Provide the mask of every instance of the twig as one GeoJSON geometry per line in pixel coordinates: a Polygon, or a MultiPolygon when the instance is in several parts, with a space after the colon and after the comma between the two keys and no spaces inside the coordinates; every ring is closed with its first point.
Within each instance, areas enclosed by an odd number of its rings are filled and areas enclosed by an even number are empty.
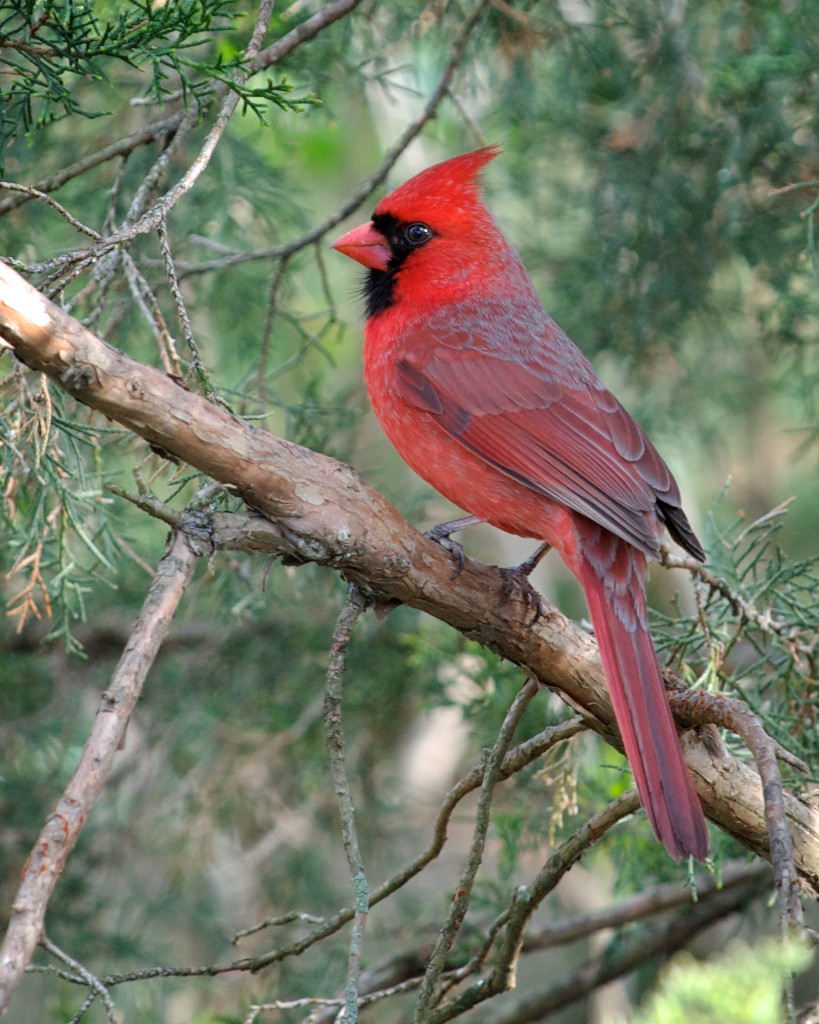
{"type": "MultiPolygon", "coordinates": [[[[771,860],[774,868],[775,882],[779,903],[781,928],[784,935],[801,930],[804,923],[798,872],[795,865],[793,845],[787,822],[784,791],[778,760],[784,759],[780,745],[766,733],[763,722],[742,702],[733,698],[696,691],[674,695],[674,709],[684,711],[687,720],[693,725],[715,722],[739,735],[754,757],[761,781],[771,860]]],[[[788,762],[806,771],[808,767],[790,754],[788,762]]]]}
{"type": "Polygon", "coordinates": [[[90,988],[89,995],[81,1008],[83,1012],[88,1008],[85,1003],[89,1006],[91,998],[100,998],[105,1008],[108,1024],[118,1024],[120,1017],[108,990],[102,982],[90,971],[51,941],[44,933],[39,942],[41,947],[72,969],[90,988]]]}
{"type": "Polygon", "coordinates": [[[191,321],[184,300],[175,268],[165,219],[163,218],[157,228],[161,251],[177,315],[191,356],[190,367],[194,372],[205,395],[212,401],[218,400],[200,355],[199,348],[194,336],[191,321]]]}
{"type": "Polygon", "coordinates": [[[260,52],[254,62],[253,67],[254,72],[264,70],[278,63],[305,42],[313,38],[327,27],[348,14],[361,4],[364,0],[330,0],[313,15],[298,25],[285,35],[260,52]]]}
{"type": "MultiPolygon", "coordinates": [[[[156,296],[129,253],[123,250],[118,255],[122,262],[126,279],[136,304],[149,324],[156,339],[161,362],[166,373],[182,378],[182,368],[174,340],[168,327],[156,296]]],[[[114,265],[110,264],[100,289],[101,294],[113,278],[114,265]]]]}
{"type": "Polygon", "coordinates": [[[428,1010],[435,1000],[439,981],[445,965],[447,956],[459,931],[467,911],[475,878],[482,861],[490,818],[490,809],[495,786],[501,777],[503,760],[515,731],[525,710],[538,691],[538,681],[529,678],[514,699],[505,717],[493,748],[486,758],[472,841],[456,892],[452,898],[448,915],[431,954],[415,1008],[414,1021],[419,1024],[424,1021],[428,1010]]]}
{"type": "MultiPolygon", "coordinates": [[[[68,181],[83,174],[101,164],[120,156],[127,156],[137,148],[151,143],[175,130],[182,118],[181,113],[156,121],[86,157],[40,180],[35,187],[36,192],[52,192],[68,181]]],[[[0,216],[36,197],[30,194],[23,194],[0,201],[0,216]]]]}
{"type": "Polygon", "coordinates": [[[256,390],[263,399],[267,398],[266,372],[269,355],[273,324],[275,320],[278,306],[277,299],[279,288],[283,280],[287,262],[287,258],[282,258],[277,263],[270,282],[268,294],[268,300],[258,359],[258,368],[256,374],[256,390]]]}
{"type": "Polygon", "coordinates": [[[785,186],[779,187],[768,191],[768,196],[776,196],[786,194],[796,190],[807,189],[814,189],[819,188],[819,180],[791,183],[785,186]]]}
{"type": "Polygon", "coordinates": [[[521,950],[523,930],[532,913],[582,854],[620,820],[638,809],[640,805],[636,792],[632,790],[612,802],[587,821],[552,854],[529,887],[521,886],[516,893],[511,907],[504,915],[506,928],[503,939],[497,952],[497,961],[489,978],[481,978],[436,1010],[428,1014],[419,1024],[443,1024],[485,1000],[515,987],[517,964],[521,950]]]}
{"type": "Polygon", "coordinates": [[[36,188],[31,186],[5,181],[0,181],[0,189],[21,193],[37,199],[45,203],[55,210],[75,229],[97,241],[101,240],[102,236],[95,230],[82,223],[60,204],[50,196],[36,188]]]}
{"type": "Polygon", "coordinates": [[[343,842],[353,889],[355,914],[349,948],[347,978],[345,986],[344,1008],[341,1020],[348,1024],[356,1024],[358,1017],[358,987],[361,970],[360,964],[361,944],[369,910],[369,887],[359,846],[355,824],[355,812],[346,771],[342,722],[342,699],[347,650],[353,629],[368,603],[359,588],[351,584],[348,588],[347,600],[339,615],[331,642],[325,689],[324,711],[326,744],[330,755],[331,773],[340,813],[343,842]]]}
{"type": "MultiPolygon", "coordinates": [[[[742,624],[747,623],[755,625],[764,632],[772,632],[789,641],[793,641],[794,626],[787,622],[778,620],[768,612],[759,612],[753,604],[734,591],[727,582],[693,559],[672,555],[666,547],[662,545],[660,563],[666,568],[686,570],[696,579],[705,585],[713,592],[720,594],[728,603],[732,611],[742,624]]],[[[795,649],[804,654],[812,654],[812,648],[804,645],[795,644],[795,649]]]]}
{"type": "Polygon", "coordinates": [[[155,659],[177,606],[193,573],[197,558],[182,535],[176,533],[168,550],[161,560],[120,661],[105,692],[93,726],[76,770],[29,855],[23,880],[12,905],[10,921],[0,952],[0,1013],[5,1011],[41,936],[48,901],[82,828],[110,773],[114,757],[123,740],[128,720],[141,691],[147,673],[155,659]]]}
{"type": "Polygon", "coordinates": [[[711,899],[691,906],[688,912],[675,915],[667,926],[651,929],[640,929],[630,938],[583,964],[567,977],[550,986],[546,990],[526,997],[510,1010],[497,1014],[494,1018],[494,1024],[526,1024],[547,1019],[553,1013],[585,997],[596,989],[630,973],[654,957],[661,955],[667,956],[681,948],[696,935],[717,921],[743,909],[750,897],[760,891],[762,885],[758,881],[747,886],[716,893],[711,899]]]}
{"type": "Polygon", "coordinates": [[[305,912],[292,911],[264,920],[254,925],[236,932],[231,939],[232,944],[237,945],[240,940],[270,927],[277,927],[298,921],[316,925],[321,925],[325,923],[325,919],[305,912]]]}
{"type": "Polygon", "coordinates": [[[335,1016],[335,1009],[341,1005],[341,1000],[316,997],[304,997],[290,1000],[278,1000],[251,1005],[244,1019],[243,1024],[255,1024],[260,1013],[265,1012],[307,1008],[326,1007],[333,1007],[335,1016]]]}
{"type": "Polygon", "coordinates": [[[759,858],[749,864],[738,861],[729,863],[724,866],[718,878],[710,876],[698,879],[693,890],[676,882],[667,883],[637,893],[614,905],[548,925],[524,937],[522,953],[551,948],[584,939],[602,930],[622,927],[668,910],[709,899],[716,893],[748,885],[770,877],[771,869],[768,863],[759,858]]]}

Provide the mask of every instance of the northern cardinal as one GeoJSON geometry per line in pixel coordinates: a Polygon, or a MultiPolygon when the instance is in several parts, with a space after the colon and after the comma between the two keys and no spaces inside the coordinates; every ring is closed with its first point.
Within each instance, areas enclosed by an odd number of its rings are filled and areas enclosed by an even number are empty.
{"type": "Polygon", "coordinates": [[[480,171],[500,150],[492,146],[429,167],[378,203],[371,221],[343,235],[332,246],[370,269],[366,281],[365,377],[372,406],[389,440],[413,470],[471,516],[513,534],[543,540],[556,549],[585,592],[616,717],[641,799],[656,834],[672,857],[706,858],[708,841],[704,817],[683,757],[647,622],[644,580],[647,557],[657,557],[664,529],[695,558],[704,560],[704,552],[684,513],[675,479],[645,434],[603,384],[579,349],[547,314],[521,262],[480,200],[480,171]]]}

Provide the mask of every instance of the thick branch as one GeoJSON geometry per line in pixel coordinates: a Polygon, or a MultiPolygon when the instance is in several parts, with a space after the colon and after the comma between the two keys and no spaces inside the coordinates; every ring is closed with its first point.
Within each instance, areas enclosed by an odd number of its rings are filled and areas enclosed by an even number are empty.
{"type": "MultiPolygon", "coordinates": [[[[439,546],[415,531],[385,499],[366,485],[350,468],[241,421],[163,375],[108,346],[51,303],[8,267],[0,266],[0,335],[24,363],[47,374],[74,397],[220,482],[230,484],[247,503],[274,521],[253,528],[275,551],[342,569],[347,577],[433,615],[504,656],[564,696],[609,743],[620,746],[612,709],[593,640],[544,601],[544,615],[534,626],[524,601],[516,594],[510,595],[499,570],[467,559],[462,572],[454,580],[451,559],[439,546]]],[[[756,852],[769,857],[762,793],[757,773],[736,759],[685,740],[686,756],[707,815],[756,852]]],[[[819,892],[819,812],[790,794],[785,805],[801,882],[815,893],[819,892]]]]}

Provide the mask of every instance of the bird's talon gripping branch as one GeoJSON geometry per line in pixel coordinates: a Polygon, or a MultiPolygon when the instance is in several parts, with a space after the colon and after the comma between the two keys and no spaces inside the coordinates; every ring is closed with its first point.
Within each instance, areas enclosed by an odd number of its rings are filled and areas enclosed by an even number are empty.
{"type": "Polygon", "coordinates": [[[503,596],[507,600],[517,593],[524,601],[528,609],[532,609],[532,617],[527,624],[531,626],[535,625],[543,615],[542,597],[529,581],[528,576],[532,568],[526,569],[527,561],[518,566],[510,567],[499,567],[503,578],[503,596]]]}
{"type": "Polygon", "coordinates": [[[463,546],[458,542],[451,539],[452,534],[473,525],[477,525],[481,520],[475,516],[468,516],[439,524],[425,532],[425,536],[437,543],[453,556],[456,563],[453,579],[457,579],[463,569],[465,562],[465,554],[463,546]]]}

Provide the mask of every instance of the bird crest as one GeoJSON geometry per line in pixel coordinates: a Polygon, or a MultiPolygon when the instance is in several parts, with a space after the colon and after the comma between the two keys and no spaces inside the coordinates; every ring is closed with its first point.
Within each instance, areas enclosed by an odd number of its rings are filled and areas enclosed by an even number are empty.
{"type": "Polygon", "coordinates": [[[502,152],[499,145],[490,145],[469,153],[463,154],[429,167],[399,187],[376,207],[376,213],[388,213],[401,219],[414,219],[425,212],[451,207],[464,208],[479,202],[482,168],[502,152]]]}

